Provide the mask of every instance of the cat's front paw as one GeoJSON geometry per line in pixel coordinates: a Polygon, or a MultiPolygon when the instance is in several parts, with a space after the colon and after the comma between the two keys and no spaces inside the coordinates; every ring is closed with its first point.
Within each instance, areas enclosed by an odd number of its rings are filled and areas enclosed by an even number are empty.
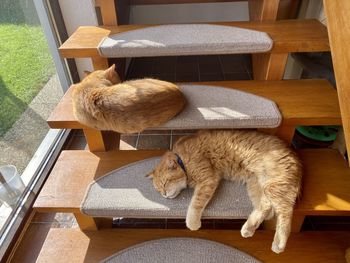
{"type": "Polygon", "coordinates": [[[279,244],[277,242],[273,242],[272,245],[271,250],[277,254],[278,254],[284,251],[285,249],[285,245],[279,244]]]}
{"type": "Polygon", "coordinates": [[[191,231],[195,231],[199,229],[201,226],[201,222],[200,218],[188,217],[186,219],[186,224],[187,228],[191,230],[191,231]]]}
{"type": "Polygon", "coordinates": [[[242,227],[241,230],[241,236],[245,238],[252,237],[254,235],[255,231],[254,229],[248,227],[247,221],[242,227]]]}

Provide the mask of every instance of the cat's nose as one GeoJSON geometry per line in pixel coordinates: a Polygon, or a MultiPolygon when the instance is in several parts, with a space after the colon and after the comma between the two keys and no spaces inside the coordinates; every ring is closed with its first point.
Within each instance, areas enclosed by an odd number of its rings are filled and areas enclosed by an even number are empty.
{"type": "Polygon", "coordinates": [[[165,190],[163,194],[162,192],[162,196],[166,198],[169,198],[169,196],[167,192],[165,190]]]}
{"type": "Polygon", "coordinates": [[[177,196],[179,194],[175,191],[169,191],[163,196],[169,199],[171,199],[177,196]]]}

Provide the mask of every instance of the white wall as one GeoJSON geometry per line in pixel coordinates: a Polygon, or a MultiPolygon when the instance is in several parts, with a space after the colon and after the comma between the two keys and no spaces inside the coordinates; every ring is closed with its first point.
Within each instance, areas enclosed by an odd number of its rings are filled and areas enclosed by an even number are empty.
{"type": "Polygon", "coordinates": [[[150,5],[132,6],[130,12],[130,22],[135,24],[172,23],[200,22],[236,21],[245,21],[249,20],[248,3],[246,2],[228,2],[226,3],[216,3],[194,4],[183,4],[161,5],[150,5]]]}
{"type": "MultiPolygon", "coordinates": [[[[60,7],[67,31],[69,36],[80,26],[94,26],[98,25],[97,19],[94,6],[94,2],[91,0],[81,0],[77,1],[69,0],[59,0],[60,7]]],[[[89,71],[93,70],[91,59],[87,58],[78,58],[80,59],[75,59],[79,75],[82,79],[84,70],[89,70],[89,71]]]]}

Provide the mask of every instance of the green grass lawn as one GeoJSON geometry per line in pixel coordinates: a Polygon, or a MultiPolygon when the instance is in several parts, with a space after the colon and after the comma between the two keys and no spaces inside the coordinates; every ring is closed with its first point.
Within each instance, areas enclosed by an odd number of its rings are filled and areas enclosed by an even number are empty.
{"type": "Polygon", "coordinates": [[[55,72],[54,65],[42,30],[37,20],[37,17],[33,5],[26,6],[25,11],[23,9],[22,3],[27,2],[22,0],[8,1],[0,0],[0,137],[4,134],[24,112],[28,105],[55,72]]]}

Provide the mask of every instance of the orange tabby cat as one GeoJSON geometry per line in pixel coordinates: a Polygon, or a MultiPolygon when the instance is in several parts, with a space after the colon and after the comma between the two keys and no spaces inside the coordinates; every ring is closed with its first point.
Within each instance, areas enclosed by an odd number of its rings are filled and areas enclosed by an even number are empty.
{"type": "Polygon", "coordinates": [[[265,219],[269,219],[276,215],[277,219],[276,231],[271,249],[276,253],[282,252],[285,248],[290,232],[293,207],[300,190],[301,178],[301,164],[294,152],[289,148],[277,137],[254,131],[202,131],[195,135],[183,137],[177,141],[172,150],[167,152],[163,157],[160,163],[149,176],[153,178],[154,187],[166,198],[175,198],[185,187],[195,187],[194,193],[187,212],[186,221],[187,227],[192,230],[198,230],[201,226],[201,217],[203,211],[212,197],[221,179],[236,180],[246,183],[248,194],[252,202],[254,209],[241,229],[242,237],[251,237],[259,226],[265,219]]]}
{"type": "Polygon", "coordinates": [[[98,70],[88,74],[79,84],[74,85],[72,94],[74,114],[78,121],[85,125],[101,130],[112,130],[121,133],[132,133],[139,132],[147,128],[157,126],[166,122],[172,118],[184,108],[185,102],[185,98],[179,88],[174,84],[164,81],[153,79],[143,79],[128,81],[118,84],[120,81],[119,77],[115,71],[115,65],[106,70],[98,70]]]}

